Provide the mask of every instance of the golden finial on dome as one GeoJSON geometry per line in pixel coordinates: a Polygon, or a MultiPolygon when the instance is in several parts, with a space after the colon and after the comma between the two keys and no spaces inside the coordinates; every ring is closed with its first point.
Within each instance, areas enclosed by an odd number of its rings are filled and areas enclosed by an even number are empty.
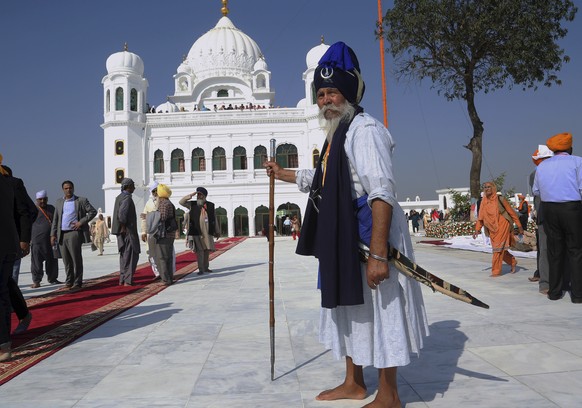
{"type": "Polygon", "coordinates": [[[228,5],[228,0],[222,0],[222,6],[221,11],[223,16],[227,16],[229,12],[228,5]]]}
{"type": "Polygon", "coordinates": [[[325,36],[321,35],[321,44],[324,44],[324,37],[325,36]]]}
{"type": "Polygon", "coordinates": [[[183,54],[182,58],[182,62],[185,62],[187,58],[187,55],[185,54],[183,54]]]}

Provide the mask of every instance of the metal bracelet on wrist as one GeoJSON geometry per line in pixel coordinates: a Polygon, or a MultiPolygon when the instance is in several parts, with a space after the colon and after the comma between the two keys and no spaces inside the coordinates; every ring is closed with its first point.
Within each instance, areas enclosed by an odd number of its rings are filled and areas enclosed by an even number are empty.
{"type": "Polygon", "coordinates": [[[369,257],[378,261],[385,263],[389,263],[389,259],[372,253],[370,251],[369,256],[369,257]]]}

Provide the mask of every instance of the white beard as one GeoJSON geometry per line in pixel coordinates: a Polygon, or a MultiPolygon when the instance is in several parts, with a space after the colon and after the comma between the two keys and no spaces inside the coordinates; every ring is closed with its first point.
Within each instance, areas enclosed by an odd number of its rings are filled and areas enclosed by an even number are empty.
{"type": "Polygon", "coordinates": [[[321,108],[318,115],[320,123],[320,125],[325,132],[328,143],[332,143],[333,136],[338,127],[340,123],[344,122],[348,122],[354,117],[355,113],[355,108],[350,103],[346,101],[342,105],[338,106],[330,105],[326,105],[321,108]],[[330,119],[325,118],[325,113],[329,110],[338,111],[341,114],[339,116],[335,116],[330,119]]]}

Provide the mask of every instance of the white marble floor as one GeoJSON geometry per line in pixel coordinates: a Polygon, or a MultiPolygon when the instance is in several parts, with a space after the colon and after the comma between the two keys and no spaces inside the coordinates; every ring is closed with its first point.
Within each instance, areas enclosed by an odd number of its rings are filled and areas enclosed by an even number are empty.
{"type": "MultiPolygon", "coordinates": [[[[294,254],[295,242],[288,238],[276,238],[275,272],[276,348],[275,381],[270,380],[270,349],[268,316],[268,246],[265,239],[249,239],[212,261],[213,273],[201,276],[193,274],[130,310],[109,321],[0,387],[0,406],[4,408],[191,407],[360,407],[363,401],[317,402],[313,397],[322,390],[338,384],[343,377],[344,361],[337,361],[317,343],[319,294],[316,290],[316,260],[294,254]]],[[[579,407],[582,400],[582,307],[570,302],[569,297],[553,302],[538,293],[537,284],[527,281],[535,269],[535,259],[520,258],[518,273],[490,279],[490,254],[416,244],[417,261],[426,268],[465,289],[492,307],[487,311],[423,289],[431,332],[419,357],[414,357],[410,365],[399,369],[399,389],[405,407],[579,407]]],[[[99,276],[117,268],[114,244],[109,244],[103,257],[84,250],[86,277],[99,276]]],[[[53,285],[30,290],[30,267],[26,259],[22,266],[20,283],[26,297],[53,289],[53,285]]],[[[373,398],[377,384],[375,369],[366,367],[365,375],[369,388],[368,402],[373,398]]],[[[183,250],[183,241],[177,241],[177,251],[183,250]]]]}

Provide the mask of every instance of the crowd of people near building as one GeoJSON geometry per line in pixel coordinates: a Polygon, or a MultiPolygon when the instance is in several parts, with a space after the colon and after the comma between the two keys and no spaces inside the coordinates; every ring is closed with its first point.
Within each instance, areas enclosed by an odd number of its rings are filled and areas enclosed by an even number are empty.
{"type": "MultiPolygon", "coordinates": [[[[224,111],[254,111],[267,109],[280,108],[280,106],[275,106],[272,104],[267,105],[261,104],[255,104],[251,102],[247,102],[249,103],[233,104],[232,103],[226,104],[224,103],[219,105],[214,103],[212,110],[215,112],[224,111]]],[[[162,104],[157,107],[148,105],[146,109],[147,113],[172,113],[168,110],[162,104]]],[[[203,103],[195,104],[192,110],[193,112],[200,111],[212,111],[203,103]]],[[[189,112],[185,107],[181,107],[177,110],[180,112],[189,112]]]]}
{"type": "MultiPolygon", "coordinates": [[[[11,168],[2,163],[3,158],[0,154],[0,362],[11,359],[11,336],[26,332],[33,318],[18,283],[21,259],[27,255],[31,256],[32,289],[40,288],[44,277],[50,285],[64,285],[64,289],[73,292],[82,291],[84,283],[82,249],[84,244],[90,244],[99,257],[103,254],[105,241],[110,242],[110,235],[115,235],[119,257],[119,286],[132,286],[141,250],[140,239],[147,243],[147,253],[154,276],[153,281],[160,279],[166,286],[174,282],[175,262],[174,240],[178,232],[176,209],[170,200],[171,190],[167,185],[154,183],[150,187],[151,197],[139,215],[132,197],[136,185],[131,178],[124,178],[121,182],[121,191],[116,200],[111,218],[106,220],[103,213],[97,211],[86,197],[76,196],[74,183],[70,180],[62,181],[62,195],[51,206],[46,189],[36,192],[36,205],[31,199],[22,180],[13,176],[11,168]],[[11,330],[11,312],[16,314],[19,322],[15,330],[11,330]],[[59,258],[65,271],[63,281],[59,280],[59,258]],[[148,221],[147,214],[158,213],[157,221],[148,221]]],[[[179,203],[189,209],[185,230],[191,250],[196,253],[199,266],[199,275],[209,272],[209,254],[215,250],[214,239],[219,237],[213,202],[205,200],[209,191],[199,186],[195,192],[183,198],[179,203]],[[197,200],[190,201],[195,195],[197,200]]]]}

